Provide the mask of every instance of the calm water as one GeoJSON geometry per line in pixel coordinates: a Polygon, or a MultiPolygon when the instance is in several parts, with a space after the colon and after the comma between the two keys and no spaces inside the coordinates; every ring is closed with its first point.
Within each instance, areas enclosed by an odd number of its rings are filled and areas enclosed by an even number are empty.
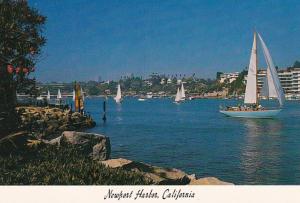
{"type": "Polygon", "coordinates": [[[107,103],[107,123],[103,124],[101,119],[102,113],[102,99],[98,98],[86,99],[86,110],[90,112],[98,125],[89,131],[104,134],[110,137],[112,148],[112,158],[122,157],[161,166],[178,168],[188,173],[194,173],[200,176],[214,176],[226,181],[238,184],[300,184],[300,101],[287,101],[284,109],[276,119],[240,119],[226,117],[218,112],[220,104],[238,103],[237,101],[208,99],[188,101],[179,105],[173,104],[171,99],[154,99],[140,102],[133,98],[125,98],[124,102],[120,105],[115,104],[111,98],[107,103]]]}

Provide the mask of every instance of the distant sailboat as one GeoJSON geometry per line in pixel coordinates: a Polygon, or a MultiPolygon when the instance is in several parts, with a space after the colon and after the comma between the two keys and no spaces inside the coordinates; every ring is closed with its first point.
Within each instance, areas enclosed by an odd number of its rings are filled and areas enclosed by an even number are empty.
{"type": "Polygon", "coordinates": [[[62,97],[60,89],[58,89],[57,97],[56,104],[57,105],[61,105],[62,101],[62,97]]]}
{"type": "Polygon", "coordinates": [[[75,100],[75,90],[73,90],[72,99],[74,102],[75,100]]]}
{"type": "Polygon", "coordinates": [[[182,100],[182,94],[180,89],[179,88],[178,86],[176,97],[175,95],[175,103],[180,103],[182,100]]]}
{"type": "Polygon", "coordinates": [[[185,91],[183,83],[181,83],[181,91],[180,89],[181,93],[181,100],[184,101],[186,96],[185,95],[185,91]]]}
{"type": "Polygon", "coordinates": [[[48,89],[47,96],[47,101],[49,102],[51,98],[49,90],[48,89]]]}
{"type": "Polygon", "coordinates": [[[284,102],[284,95],[283,90],[280,83],[277,72],[268,49],[265,44],[261,36],[255,32],[254,37],[249,66],[248,73],[246,89],[244,101],[248,106],[238,107],[229,107],[224,110],[219,111],[228,116],[236,117],[255,118],[267,118],[272,117],[276,115],[280,112],[284,102]],[[277,98],[280,104],[280,108],[272,109],[268,109],[264,108],[259,104],[259,100],[257,78],[257,69],[258,64],[257,55],[257,49],[256,36],[257,34],[261,43],[264,55],[267,65],[267,74],[263,89],[262,90],[262,94],[267,97],[277,98]]]}
{"type": "Polygon", "coordinates": [[[63,98],[62,97],[60,89],[58,89],[57,99],[59,100],[63,98]]]}
{"type": "Polygon", "coordinates": [[[117,94],[115,98],[114,98],[116,102],[117,103],[121,103],[122,99],[121,90],[120,84],[118,84],[117,94]]]}

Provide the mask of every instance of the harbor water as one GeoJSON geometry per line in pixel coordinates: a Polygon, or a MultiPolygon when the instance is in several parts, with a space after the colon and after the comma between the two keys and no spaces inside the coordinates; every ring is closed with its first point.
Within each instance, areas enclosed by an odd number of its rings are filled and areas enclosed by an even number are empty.
{"type": "MultiPolygon", "coordinates": [[[[135,98],[126,98],[119,106],[111,98],[107,102],[107,120],[104,124],[102,120],[103,112],[103,98],[87,98],[86,103],[86,111],[90,113],[97,123],[96,127],[88,131],[103,134],[110,137],[112,149],[112,158],[125,158],[164,167],[178,168],[190,174],[195,174],[200,177],[214,176],[222,180],[236,184],[300,184],[300,101],[287,101],[281,113],[275,119],[251,119],[227,117],[218,112],[220,105],[238,104],[243,102],[235,100],[205,99],[187,101],[178,105],[173,103],[172,99],[152,99],[144,101],[139,101],[135,98]]],[[[275,105],[275,101],[270,102],[275,105]]]]}

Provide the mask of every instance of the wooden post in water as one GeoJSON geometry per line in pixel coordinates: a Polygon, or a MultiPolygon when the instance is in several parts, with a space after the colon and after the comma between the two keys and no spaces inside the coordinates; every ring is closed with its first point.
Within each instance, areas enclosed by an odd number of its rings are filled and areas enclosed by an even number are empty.
{"type": "Polygon", "coordinates": [[[106,98],[103,102],[103,115],[102,119],[105,123],[106,121],[106,98]]]}

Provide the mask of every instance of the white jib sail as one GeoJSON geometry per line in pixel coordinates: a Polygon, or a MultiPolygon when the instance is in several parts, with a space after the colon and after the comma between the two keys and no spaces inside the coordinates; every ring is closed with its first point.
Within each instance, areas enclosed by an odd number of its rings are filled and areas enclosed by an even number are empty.
{"type": "Polygon", "coordinates": [[[58,89],[57,99],[62,99],[62,95],[61,94],[60,89],[58,89]]]}
{"type": "Polygon", "coordinates": [[[278,98],[277,95],[273,80],[271,74],[269,66],[267,69],[267,74],[265,78],[264,77],[264,81],[260,96],[262,96],[274,98],[278,98]]]}
{"type": "Polygon", "coordinates": [[[50,97],[51,99],[50,94],[49,90],[48,89],[47,96],[47,100],[50,101],[50,97]]]}
{"type": "Polygon", "coordinates": [[[175,102],[178,102],[182,99],[181,94],[179,87],[178,86],[176,97],[175,98],[175,102]]]}
{"type": "Polygon", "coordinates": [[[72,100],[75,101],[75,90],[73,90],[72,100]]]}
{"type": "Polygon", "coordinates": [[[185,99],[185,91],[183,83],[181,85],[181,99],[185,99]]]}
{"type": "MultiPolygon", "coordinates": [[[[277,71],[274,65],[272,58],[268,49],[261,36],[258,34],[263,50],[263,51],[266,61],[269,71],[269,76],[271,79],[267,81],[272,83],[271,85],[269,84],[269,87],[273,85],[272,89],[271,89],[274,95],[272,96],[278,98],[278,100],[280,104],[280,106],[282,106],[284,102],[284,93],[280,83],[280,81],[278,77],[277,71]]],[[[269,89],[270,91],[270,88],[269,89]]]]}
{"type": "Polygon", "coordinates": [[[244,103],[249,104],[253,104],[257,103],[257,62],[257,48],[256,37],[256,33],[254,33],[254,37],[253,44],[251,52],[250,62],[249,64],[247,80],[245,96],[244,101],[244,103]]]}
{"type": "Polygon", "coordinates": [[[118,85],[117,94],[115,98],[115,99],[118,103],[120,101],[122,96],[121,95],[121,88],[119,83],[118,85]]]}

